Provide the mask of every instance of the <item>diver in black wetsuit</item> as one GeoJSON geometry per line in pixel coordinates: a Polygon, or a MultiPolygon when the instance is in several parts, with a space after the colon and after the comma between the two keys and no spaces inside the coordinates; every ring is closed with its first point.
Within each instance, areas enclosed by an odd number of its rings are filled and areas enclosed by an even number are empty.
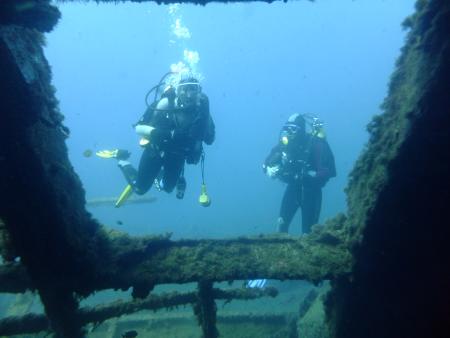
{"type": "Polygon", "coordinates": [[[279,232],[287,233],[291,222],[298,208],[302,208],[302,233],[310,233],[312,225],[318,222],[320,214],[322,199],[322,188],[330,178],[336,176],[334,156],[325,138],[322,125],[318,119],[307,115],[292,114],[282,129],[280,136],[280,142],[272,149],[263,166],[265,173],[270,177],[279,179],[287,184],[281,205],[277,226],[279,232]],[[306,124],[305,117],[311,120],[311,132],[306,132],[306,124]]]}
{"type": "MultiPolygon", "coordinates": [[[[127,160],[130,154],[125,150],[101,151],[96,154],[104,159],[113,157],[119,160],[118,164],[124,175],[129,185],[122,195],[124,200],[132,191],[140,195],[145,194],[155,181],[159,188],[169,193],[177,186],[177,198],[183,198],[186,182],[183,174],[185,163],[192,164],[197,164],[203,156],[203,143],[211,145],[215,138],[215,126],[210,114],[208,97],[202,92],[199,81],[193,77],[189,77],[180,81],[176,87],[168,87],[159,100],[150,105],[140,120],[135,126],[136,133],[141,136],[140,144],[144,149],[137,171],[127,160]]],[[[209,205],[209,199],[203,204],[200,197],[200,203],[205,206],[209,205]]],[[[115,205],[121,205],[121,198],[115,205]]]]}

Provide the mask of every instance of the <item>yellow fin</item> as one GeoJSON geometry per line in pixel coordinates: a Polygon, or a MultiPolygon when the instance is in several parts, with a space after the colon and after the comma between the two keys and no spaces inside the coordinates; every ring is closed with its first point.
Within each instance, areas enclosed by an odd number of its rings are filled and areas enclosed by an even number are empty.
{"type": "Polygon", "coordinates": [[[96,152],[95,154],[99,157],[108,159],[109,158],[113,158],[117,157],[118,151],[118,149],[114,149],[112,150],[101,150],[96,152]]]}
{"type": "Polygon", "coordinates": [[[124,203],[129,197],[132,193],[133,190],[131,185],[127,185],[119,197],[115,204],[116,209],[117,208],[123,205],[124,203]]]}

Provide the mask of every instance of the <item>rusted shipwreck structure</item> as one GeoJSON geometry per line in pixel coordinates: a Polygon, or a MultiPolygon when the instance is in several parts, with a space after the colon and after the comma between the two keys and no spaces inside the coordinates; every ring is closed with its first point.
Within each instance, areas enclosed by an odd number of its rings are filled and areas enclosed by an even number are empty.
{"type": "MultiPolygon", "coordinates": [[[[383,103],[384,113],[375,117],[369,125],[370,141],[353,169],[347,189],[349,215],[339,215],[300,239],[281,237],[240,238],[233,240],[196,240],[173,241],[166,237],[134,237],[111,231],[96,222],[85,209],[85,197],[81,184],[68,159],[65,140],[69,135],[51,85],[51,72],[42,51],[43,33],[51,31],[61,14],[48,0],[22,1],[5,0],[0,3],[0,228],[2,263],[0,267],[0,293],[21,293],[28,289],[37,291],[45,309],[46,314],[0,319],[0,335],[50,330],[60,337],[84,337],[84,324],[140,310],[192,303],[205,337],[217,337],[215,299],[252,298],[272,293],[276,291],[225,291],[213,288],[213,282],[253,278],[303,279],[315,282],[330,280],[332,287],[326,298],[327,337],[428,337],[449,336],[448,315],[450,311],[450,266],[448,256],[449,226],[445,220],[449,202],[450,96],[450,2],[442,0],[417,1],[415,14],[403,22],[410,33],[391,79],[389,94],[383,103]],[[127,302],[108,304],[95,308],[80,308],[78,300],[100,290],[133,288],[133,299],[127,302]],[[151,291],[157,284],[198,282],[198,292],[162,297],[152,296],[151,291]]],[[[209,1],[182,1],[204,4],[209,1]]]]}

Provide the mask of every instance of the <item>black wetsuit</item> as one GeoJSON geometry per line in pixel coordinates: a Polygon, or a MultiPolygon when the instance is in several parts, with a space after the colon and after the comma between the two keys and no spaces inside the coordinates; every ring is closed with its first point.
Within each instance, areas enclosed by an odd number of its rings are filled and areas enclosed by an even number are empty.
{"type": "Polygon", "coordinates": [[[322,199],[322,188],[330,178],[336,176],[334,157],[332,152],[326,140],[318,137],[308,134],[302,139],[294,139],[286,146],[281,143],[274,147],[264,163],[266,167],[280,166],[276,177],[288,184],[287,185],[282,201],[280,210],[279,229],[280,232],[288,232],[289,226],[298,208],[301,207],[302,211],[302,233],[309,233],[312,225],[317,223],[320,215],[322,199]],[[316,172],[314,177],[307,172],[316,172]]]}
{"type": "Polygon", "coordinates": [[[172,192],[183,172],[185,162],[189,164],[198,164],[203,151],[203,142],[209,145],[213,143],[215,136],[215,125],[210,115],[208,97],[202,93],[197,100],[196,104],[188,107],[178,107],[174,99],[166,109],[156,109],[157,104],[150,106],[138,124],[148,125],[154,128],[150,137],[150,142],[145,148],[140,161],[138,171],[134,170],[129,166],[123,170],[127,179],[133,187],[136,193],[143,194],[149,190],[156,178],[162,179],[162,189],[167,192],[172,192]]]}

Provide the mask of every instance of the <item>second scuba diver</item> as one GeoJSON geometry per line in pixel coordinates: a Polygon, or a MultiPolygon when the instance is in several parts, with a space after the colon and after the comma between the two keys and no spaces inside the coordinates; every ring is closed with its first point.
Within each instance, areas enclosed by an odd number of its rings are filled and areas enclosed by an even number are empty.
{"type": "Polygon", "coordinates": [[[278,144],[272,149],[263,166],[265,173],[270,177],[279,179],[287,184],[281,205],[280,212],[277,224],[278,232],[287,233],[291,222],[298,208],[301,207],[302,213],[302,233],[310,233],[311,227],[319,221],[322,199],[322,188],[331,177],[335,177],[336,173],[334,157],[329,145],[326,140],[322,122],[314,116],[303,114],[292,114],[282,128],[278,144]],[[311,128],[311,132],[306,132],[306,125],[307,119],[311,128]]]}
{"type": "MultiPolygon", "coordinates": [[[[316,117],[305,114],[292,114],[282,128],[280,133],[279,142],[273,148],[263,164],[263,170],[270,177],[279,179],[287,184],[281,205],[279,217],[277,223],[277,231],[281,233],[287,233],[291,222],[298,208],[302,208],[302,233],[310,233],[312,225],[317,223],[320,215],[322,196],[322,188],[330,178],[336,176],[334,156],[326,140],[322,122],[316,117]],[[306,125],[307,119],[311,128],[311,132],[306,132],[306,125]]],[[[255,279],[247,282],[247,288],[262,288],[266,285],[267,279],[255,279]]]]}
{"type": "MultiPolygon", "coordinates": [[[[202,91],[199,81],[192,76],[181,79],[176,86],[170,86],[165,89],[159,100],[156,100],[156,94],[168,72],[163,78],[158,85],[152,88],[156,90],[154,103],[150,104],[142,117],[134,126],[137,134],[141,137],[140,145],[144,148],[137,171],[127,160],[131,154],[127,151],[119,149],[98,151],[97,155],[104,158],[115,158],[128,183],[124,191],[116,203],[116,207],[120,206],[133,191],[139,195],[145,194],[155,183],[159,189],[170,193],[177,187],[177,198],[183,198],[186,185],[184,170],[185,163],[192,164],[197,164],[201,161],[203,179],[203,143],[210,145],[215,141],[215,126],[210,114],[208,98],[202,91]]],[[[199,200],[201,205],[208,206],[210,201],[203,181],[201,194],[199,200]]]]}

